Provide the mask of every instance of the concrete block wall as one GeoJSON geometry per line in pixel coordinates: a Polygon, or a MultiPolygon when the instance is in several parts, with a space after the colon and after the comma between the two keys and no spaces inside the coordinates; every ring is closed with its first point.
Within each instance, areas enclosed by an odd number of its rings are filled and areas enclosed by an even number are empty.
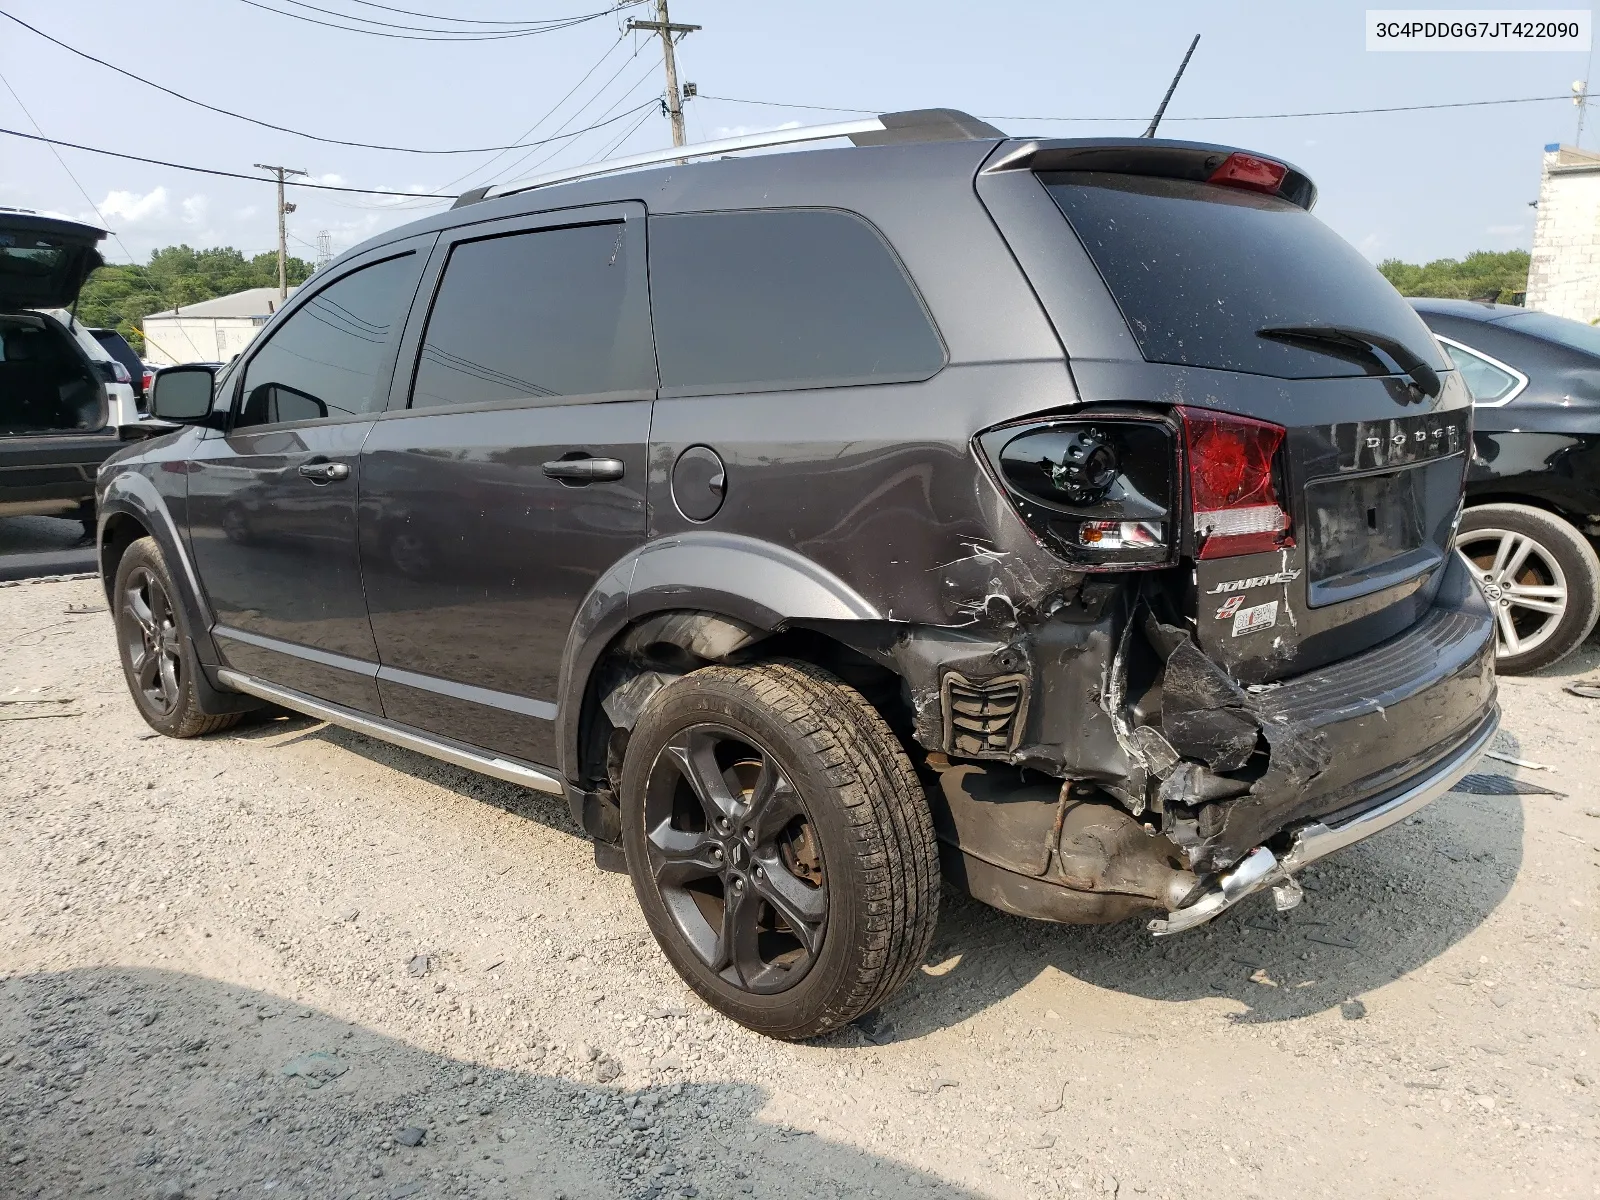
{"type": "Polygon", "coordinates": [[[1526,307],[1590,323],[1600,316],[1600,154],[1557,144],[1545,147],[1526,302],[1526,307]]]}

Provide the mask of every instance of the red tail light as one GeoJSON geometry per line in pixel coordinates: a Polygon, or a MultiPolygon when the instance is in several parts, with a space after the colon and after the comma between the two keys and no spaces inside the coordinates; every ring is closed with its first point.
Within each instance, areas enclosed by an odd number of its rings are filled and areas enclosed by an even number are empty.
{"type": "Polygon", "coordinates": [[[1276,195],[1287,173],[1287,168],[1282,164],[1246,153],[1234,152],[1206,179],[1209,183],[1276,195]]]}
{"type": "Polygon", "coordinates": [[[1278,498],[1274,478],[1275,459],[1287,431],[1273,424],[1214,411],[1179,407],[1184,433],[1194,527],[1199,558],[1208,559],[1271,551],[1294,545],[1290,519],[1278,498]]]}

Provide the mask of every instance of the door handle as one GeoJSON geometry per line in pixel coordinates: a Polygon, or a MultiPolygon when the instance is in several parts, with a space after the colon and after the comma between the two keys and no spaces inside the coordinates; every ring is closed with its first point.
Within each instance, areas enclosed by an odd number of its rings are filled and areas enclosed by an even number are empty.
{"type": "Polygon", "coordinates": [[[596,481],[613,481],[623,478],[625,466],[621,460],[610,458],[585,457],[573,459],[563,459],[543,463],[542,470],[546,476],[560,480],[580,484],[596,481]]]}
{"type": "Polygon", "coordinates": [[[345,462],[307,462],[298,468],[299,474],[309,479],[315,484],[320,484],[347,479],[350,474],[350,468],[345,462]]]}

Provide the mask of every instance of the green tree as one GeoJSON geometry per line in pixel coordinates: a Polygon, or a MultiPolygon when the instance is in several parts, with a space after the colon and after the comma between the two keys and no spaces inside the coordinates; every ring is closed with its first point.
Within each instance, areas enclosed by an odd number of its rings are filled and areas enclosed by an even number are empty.
{"type": "Polygon", "coordinates": [[[1378,269],[1402,295],[1465,299],[1487,299],[1507,303],[1520,303],[1520,294],[1526,292],[1530,253],[1521,249],[1501,252],[1477,251],[1460,260],[1438,259],[1421,266],[1390,258],[1378,264],[1378,269]]]}
{"type": "MultiPolygon", "coordinates": [[[[146,264],[111,264],[98,269],[81,290],[77,312],[80,320],[91,327],[115,327],[141,354],[143,350],[142,323],[146,315],[257,287],[277,286],[277,256],[271,252],[248,259],[232,246],[198,250],[183,244],[155,250],[146,264]]],[[[312,274],[312,266],[301,259],[291,256],[286,260],[286,272],[290,285],[303,283],[312,274]]]]}

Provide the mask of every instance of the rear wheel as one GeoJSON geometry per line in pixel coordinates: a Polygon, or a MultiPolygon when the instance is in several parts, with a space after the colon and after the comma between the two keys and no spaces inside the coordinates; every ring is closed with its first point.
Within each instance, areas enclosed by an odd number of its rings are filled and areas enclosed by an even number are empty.
{"type": "Polygon", "coordinates": [[[1529,505],[1492,503],[1467,509],[1455,545],[1473,567],[1476,578],[1494,612],[1497,626],[1496,670],[1509,675],[1535,670],[1560,660],[1583,642],[1595,625],[1600,609],[1600,557],[1579,531],[1559,516],[1529,505]]]}
{"type": "Polygon", "coordinates": [[[861,1016],[894,993],[922,961],[936,922],[939,880],[931,817],[926,797],[906,754],[882,718],[858,693],[822,670],[803,663],[776,662],[745,668],[714,666],[691,673],[662,690],[630,736],[622,777],[624,851],[636,892],[656,940],[679,973],[712,1006],[755,1031],[786,1039],[813,1037],[861,1016]]]}
{"type": "Polygon", "coordinates": [[[113,590],[113,609],[121,661],[129,690],[140,714],[153,729],[170,737],[187,738],[224,729],[237,723],[242,714],[209,715],[200,710],[194,679],[199,667],[195,659],[177,593],[160,549],[152,537],[144,537],[130,544],[119,563],[113,590]]]}

